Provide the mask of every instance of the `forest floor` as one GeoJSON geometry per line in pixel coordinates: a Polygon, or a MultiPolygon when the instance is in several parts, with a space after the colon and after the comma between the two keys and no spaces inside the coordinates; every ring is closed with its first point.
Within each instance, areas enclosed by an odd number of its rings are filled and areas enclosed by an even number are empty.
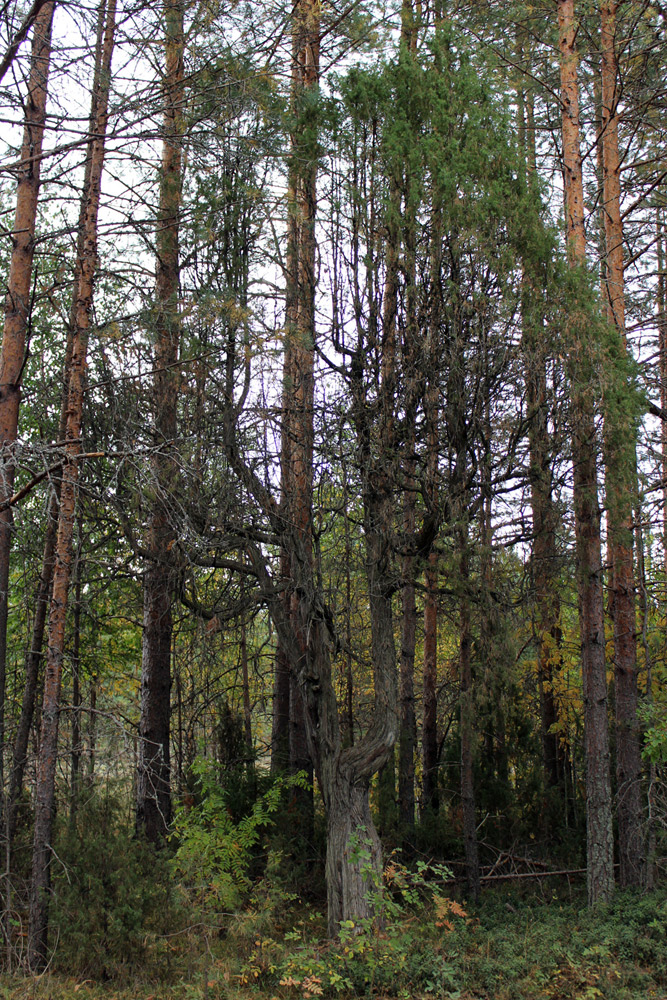
{"type": "Polygon", "coordinates": [[[336,948],[324,939],[321,912],[300,907],[286,920],[288,906],[251,908],[221,928],[192,928],[170,939],[166,949],[154,942],[141,971],[109,967],[98,981],[91,975],[71,976],[55,967],[40,978],[17,976],[0,979],[0,1000],[226,1000],[308,1000],[365,997],[430,1000],[667,1000],[667,890],[644,896],[620,892],[611,905],[590,913],[579,890],[544,885],[539,888],[503,888],[485,892],[480,905],[472,907],[444,895],[436,896],[429,906],[402,906],[390,915],[383,933],[348,928],[336,948]]]}

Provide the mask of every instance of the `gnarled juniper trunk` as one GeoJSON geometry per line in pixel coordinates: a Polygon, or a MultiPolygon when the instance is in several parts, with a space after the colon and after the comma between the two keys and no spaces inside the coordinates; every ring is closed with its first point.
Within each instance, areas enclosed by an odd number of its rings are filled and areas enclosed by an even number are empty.
{"type": "Polygon", "coordinates": [[[382,848],[371,816],[369,800],[369,779],[356,780],[343,766],[338,766],[327,791],[327,803],[328,807],[326,873],[329,935],[335,936],[342,921],[352,920],[355,924],[374,917],[374,906],[381,888],[382,866],[382,848]]]}

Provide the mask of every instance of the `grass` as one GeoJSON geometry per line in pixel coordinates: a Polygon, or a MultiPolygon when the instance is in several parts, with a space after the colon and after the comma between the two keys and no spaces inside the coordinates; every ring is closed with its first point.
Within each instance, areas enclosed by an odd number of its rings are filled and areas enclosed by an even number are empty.
{"type": "Polygon", "coordinates": [[[383,933],[350,929],[336,948],[324,939],[321,913],[300,906],[289,912],[277,894],[257,898],[254,905],[205,937],[198,928],[156,943],[141,969],[121,969],[105,983],[86,975],[76,979],[57,969],[57,951],[52,971],[41,977],[6,977],[0,980],[0,1000],[236,1000],[308,1000],[319,997],[391,997],[418,1000],[592,1000],[667,1000],[667,891],[661,890],[649,896],[619,892],[612,904],[589,913],[582,895],[564,890],[545,891],[505,888],[486,892],[477,908],[443,896],[416,911],[401,907],[391,911],[383,933]]]}

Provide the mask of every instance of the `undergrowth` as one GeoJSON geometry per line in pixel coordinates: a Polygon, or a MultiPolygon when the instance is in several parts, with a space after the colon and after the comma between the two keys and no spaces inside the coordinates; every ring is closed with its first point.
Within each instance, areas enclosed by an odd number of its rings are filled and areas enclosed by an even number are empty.
{"type": "MultiPolygon", "coordinates": [[[[0,1000],[253,1000],[350,1000],[367,997],[411,1000],[667,1000],[667,888],[647,895],[619,891],[611,904],[588,911],[583,891],[551,878],[484,891],[480,905],[469,905],[461,898],[446,867],[422,862],[407,868],[397,855],[390,857],[374,899],[376,920],[343,921],[338,940],[327,940],[323,899],[310,904],[311,885],[301,891],[283,875],[290,868],[269,835],[286,786],[269,787],[238,820],[230,816],[227,799],[205,768],[199,771],[196,804],[177,813],[173,844],[159,852],[127,832],[114,796],[92,797],[60,825],[54,869],[52,924],[55,933],[49,971],[41,977],[9,976],[0,979],[0,1000]]],[[[354,848],[363,859],[364,843],[360,839],[354,848]]]]}
{"type": "Polygon", "coordinates": [[[346,1000],[363,997],[459,1000],[667,1000],[667,891],[645,896],[620,891],[611,905],[588,912],[583,892],[503,889],[484,892],[480,906],[468,906],[444,885],[427,898],[428,870],[415,878],[396,865],[389,869],[383,928],[344,924],[339,942],[327,941],[321,911],[304,906],[297,898],[283,893],[271,872],[256,884],[244,907],[221,927],[190,926],[169,940],[169,963],[124,985],[47,975],[39,979],[3,979],[0,985],[0,999],[17,1000],[162,1000],[308,1000],[319,997],[346,1000]]]}

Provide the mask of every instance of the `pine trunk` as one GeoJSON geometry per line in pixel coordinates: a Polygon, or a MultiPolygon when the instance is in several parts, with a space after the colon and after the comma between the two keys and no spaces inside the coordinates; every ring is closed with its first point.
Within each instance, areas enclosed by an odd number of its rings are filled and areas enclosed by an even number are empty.
{"type": "MultiPolygon", "coordinates": [[[[20,716],[15,738],[10,776],[8,834],[10,843],[15,833],[18,801],[23,785],[30,732],[33,721],[38,686],[39,672],[43,656],[43,642],[52,587],[62,476],[59,471],[53,478],[47,512],[42,565],[35,600],[35,609],[30,646],[25,655],[25,682],[20,716]]],[[[63,385],[58,440],[63,441],[66,436],[68,397],[74,343],[75,311],[76,301],[72,305],[62,377],[63,385]]]]}
{"type": "Polygon", "coordinates": [[[326,873],[328,918],[329,933],[336,933],[343,921],[352,921],[355,925],[374,916],[374,902],[381,889],[382,867],[382,853],[380,841],[373,824],[369,802],[369,783],[365,780],[355,783],[351,776],[339,770],[328,792],[326,873]]]}
{"type": "MultiPolygon", "coordinates": [[[[401,654],[400,669],[399,700],[400,725],[399,738],[398,798],[400,834],[405,846],[410,843],[414,831],[415,815],[415,769],[414,760],[416,737],[416,728],[414,686],[414,674],[416,631],[416,607],[414,575],[414,559],[408,556],[404,560],[403,572],[405,581],[402,590],[401,654]]],[[[406,514],[406,527],[414,531],[414,508],[406,514]]]]}
{"type": "Polygon", "coordinates": [[[104,30],[98,37],[90,123],[90,136],[79,229],[74,287],[74,335],[67,411],[66,440],[49,620],[48,639],[40,745],[35,793],[35,815],[29,925],[28,960],[31,970],[42,970],[47,962],[51,843],[55,805],[55,785],[61,688],[68,593],[72,568],[73,536],[79,473],[79,459],[89,331],[92,319],[93,286],[97,264],[97,226],[108,112],[108,106],[115,25],[115,0],[103,1],[100,10],[100,27],[104,23],[104,30]]]}
{"type": "MultiPolygon", "coordinates": [[[[426,483],[427,515],[438,522],[438,468],[440,452],[440,388],[436,375],[440,368],[442,297],[442,208],[439,194],[434,186],[433,197],[431,250],[430,261],[432,299],[429,314],[426,353],[428,370],[432,375],[427,382],[424,402],[427,443],[426,470],[426,483]]],[[[439,807],[438,779],[437,696],[438,617],[438,553],[433,549],[428,556],[425,572],[423,668],[422,745],[422,809],[425,814],[430,812],[437,814],[439,807]]]]}
{"type": "MultiPolygon", "coordinates": [[[[406,553],[403,559],[401,597],[402,611],[399,698],[399,779],[398,784],[399,820],[403,841],[410,840],[414,829],[415,811],[415,771],[414,760],[416,737],[416,724],[414,700],[414,677],[417,615],[415,590],[416,560],[411,550],[416,533],[416,501],[417,487],[415,455],[416,451],[416,427],[418,400],[421,391],[420,368],[420,332],[418,328],[416,256],[417,223],[412,193],[413,181],[406,169],[403,184],[405,204],[404,241],[405,245],[404,264],[406,281],[405,298],[405,320],[402,351],[406,393],[404,441],[405,456],[401,473],[403,481],[403,531],[406,553]]],[[[390,763],[393,771],[393,757],[390,763]]]]}
{"type": "MultiPolygon", "coordinates": [[[[558,590],[558,559],[556,535],[558,524],[558,513],[553,499],[551,462],[553,446],[549,429],[549,411],[547,387],[546,354],[543,343],[543,316],[532,296],[533,284],[524,261],[522,272],[522,342],[529,421],[528,438],[533,540],[530,565],[535,606],[535,627],[537,646],[537,675],[540,706],[542,757],[546,784],[550,787],[564,786],[564,774],[559,747],[558,735],[554,731],[558,721],[553,681],[561,660],[560,602],[558,590]]],[[[536,180],[536,144],[533,96],[520,85],[517,90],[519,142],[524,155],[527,183],[534,184],[536,180]]],[[[525,56],[522,31],[518,31],[518,58],[523,64],[525,56]]]]}
{"type": "MultiPolygon", "coordinates": [[[[30,71],[21,156],[18,172],[17,198],[8,283],[4,314],[4,330],[0,355],[0,502],[12,496],[15,471],[13,450],[17,435],[20,400],[20,385],[26,358],[26,339],[31,309],[31,294],[36,224],[51,47],[51,38],[54,3],[49,1],[41,9],[34,23],[30,71]]],[[[12,527],[12,511],[8,508],[0,512],[0,788],[4,788],[5,699],[10,556],[12,527]]]]}
{"type": "MultiPolygon", "coordinates": [[[[72,679],[71,767],[70,808],[71,819],[75,816],[78,804],[80,788],[81,736],[81,697],[80,674],[81,617],[82,563],[82,541],[80,533],[78,543],[75,570],[75,582],[73,636],[71,661],[72,679]]],[[[82,528],[79,523],[79,533],[82,528]]]]}
{"type": "MultiPolygon", "coordinates": [[[[632,415],[623,404],[623,395],[628,387],[623,379],[605,412],[605,433],[607,480],[607,502],[609,513],[609,553],[614,633],[614,675],[615,679],[617,807],[619,852],[619,881],[622,886],[639,886],[642,882],[645,860],[641,775],[642,765],[638,713],[638,699],[633,531],[633,510],[636,499],[636,430],[632,415]]],[[[626,350],[623,236],[620,202],[620,175],[618,102],[620,84],[616,52],[616,1],[600,5],[602,68],[601,76],[602,104],[603,203],[606,257],[605,284],[607,313],[626,350]]]]}
{"type": "MultiPolygon", "coordinates": [[[[573,489],[582,658],[585,740],[587,839],[587,881],[589,906],[607,900],[612,896],[614,883],[609,740],[608,732],[602,568],[597,473],[597,445],[595,427],[595,403],[585,331],[572,325],[569,363],[572,397],[572,446],[574,473],[573,489]]],[[[558,0],[561,62],[561,88],[567,248],[571,266],[584,268],[586,264],[582,164],[580,148],[579,101],[577,74],[578,62],[573,0],[558,0]]]]}
{"type": "Polygon", "coordinates": [[[478,900],[480,891],[480,880],[473,767],[474,763],[474,698],[471,661],[472,645],[470,614],[468,539],[466,527],[460,530],[460,582],[462,593],[460,604],[460,638],[459,661],[460,695],[461,761],[461,791],[466,879],[468,892],[473,900],[478,900]]]}
{"type": "Polygon", "coordinates": [[[39,672],[43,654],[43,641],[52,583],[57,532],[59,499],[54,491],[49,503],[42,565],[35,600],[35,615],[32,629],[30,647],[26,652],[25,663],[25,679],[19,720],[14,743],[8,801],[8,839],[12,842],[16,829],[17,807],[23,783],[38,686],[39,672]]]}
{"type": "Polygon", "coordinates": [[[160,183],[160,204],[157,225],[157,253],[155,299],[155,375],[153,395],[156,452],[153,459],[154,495],[148,538],[149,563],[144,574],[142,658],[136,824],[152,844],[160,845],[167,835],[171,819],[170,747],[172,608],[175,580],[171,554],[176,536],[170,512],[179,469],[173,453],[177,431],[178,362],[180,334],[178,299],[179,287],[179,236],[181,203],[184,82],[183,57],[184,49],[183,8],[179,0],[167,0],[163,8],[165,26],[164,129],[160,183]]]}
{"type": "MultiPolygon", "coordinates": [[[[305,560],[309,571],[312,567],[312,507],[315,327],[315,228],[317,201],[317,157],[314,149],[304,145],[309,131],[307,119],[309,99],[319,85],[319,6],[311,0],[299,0],[293,11],[292,34],[291,106],[294,118],[288,184],[288,232],[286,262],[286,333],[283,378],[283,425],[281,431],[281,510],[287,533],[293,537],[281,551],[281,566],[287,609],[296,627],[301,616],[298,606],[300,599],[293,590],[295,573],[294,558],[305,560]]],[[[280,644],[277,653],[274,692],[273,748],[274,769],[280,769],[287,751],[289,769],[293,774],[304,769],[312,783],[313,774],[302,695],[298,681],[299,663],[290,663],[280,644]]],[[[313,802],[311,790],[295,788],[293,794],[298,807],[297,837],[304,843],[312,842],[313,802]]],[[[307,656],[307,639],[302,635],[300,660],[307,656]]]]}

